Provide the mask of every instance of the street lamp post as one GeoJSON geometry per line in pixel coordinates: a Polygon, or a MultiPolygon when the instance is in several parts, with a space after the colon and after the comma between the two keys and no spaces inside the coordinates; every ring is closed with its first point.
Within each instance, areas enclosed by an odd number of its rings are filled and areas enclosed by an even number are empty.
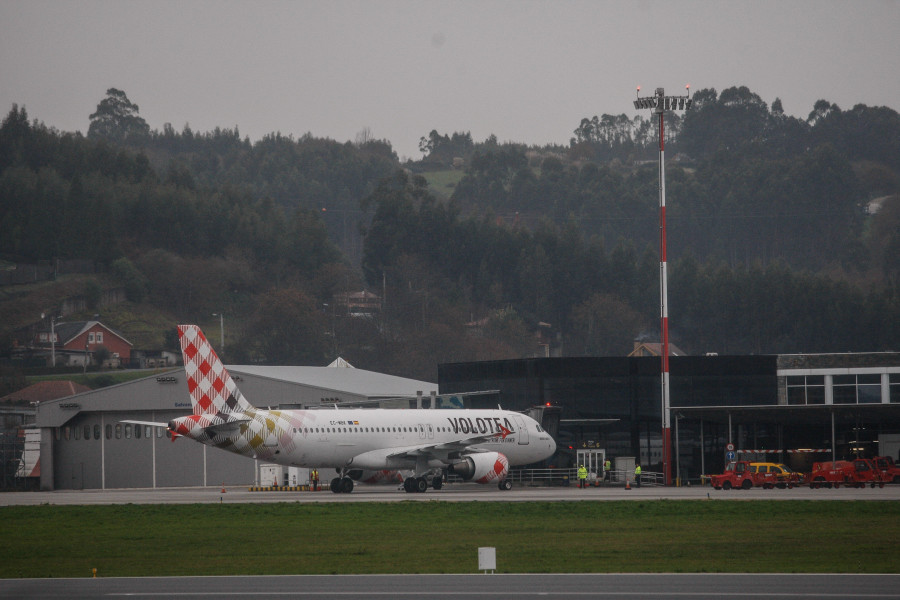
{"type": "MultiPolygon", "coordinates": [[[[51,315],[51,330],[50,334],[51,350],[51,366],[54,367],[56,366],[55,350],[55,324],[56,314],[51,315]]],[[[41,317],[42,321],[45,317],[45,313],[41,312],[41,317]]]]}
{"type": "Polygon", "coordinates": [[[56,317],[51,315],[51,366],[55,368],[56,364],[55,351],[55,321],[56,317]]]}
{"type": "Polygon", "coordinates": [[[219,352],[224,352],[225,347],[224,342],[224,313],[213,313],[212,316],[218,316],[220,321],[220,347],[219,352]]]}
{"type": "Polygon", "coordinates": [[[689,86],[686,86],[686,96],[666,96],[663,88],[657,88],[652,96],[640,97],[640,87],[637,88],[637,98],[634,102],[635,109],[652,109],[658,117],[659,153],[659,179],[660,231],[659,245],[660,263],[660,305],[661,327],[661,384],[662,406],[662,455],[663,471],[666,485],[672,484],[671,462],[671,430],[669,384],[669,354],[668,331],[666,235],[665,171],[664,152],[665,143],[664,128],[664,115],[666,111],[685,110],[689,109],[692,103],[689,93],[689,86]]]}

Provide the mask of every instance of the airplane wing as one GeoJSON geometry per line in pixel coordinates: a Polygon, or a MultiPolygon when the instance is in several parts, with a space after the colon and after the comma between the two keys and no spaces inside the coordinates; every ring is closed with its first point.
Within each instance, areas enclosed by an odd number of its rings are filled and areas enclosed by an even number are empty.
{"type": "Polygon", "coordinates": [[[369,451],[356,456],[351,461],[350,466],[369,469],[388,469],[411,468],[421,458],[438,460],[448,464],[459,455],[465,453],[469,454],[489,451],[482,448],[476,448],[478,444],[487,442],[499,438],[502,434],[489,434],[472,436],[448,442],[433,444],[424,444],[401,447],[385,448],[369,451]]]}
{"type": "Polygon", "coordinates": [[[161,427],[165,429],[169,427],[167,423],[154,422],[134,420],[122,420],[121,423],[141,425],[152,426],[157,427],[161,427]]]}

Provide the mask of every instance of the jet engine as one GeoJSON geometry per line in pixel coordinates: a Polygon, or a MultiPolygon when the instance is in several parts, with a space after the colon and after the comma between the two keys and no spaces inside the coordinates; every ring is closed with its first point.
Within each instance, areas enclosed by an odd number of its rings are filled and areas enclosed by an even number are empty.
{"type": "Polygon", "coordinates": [[[498,483],[504,479],[509,469],[508,459],[504,454],[496,452],[487,452],[464,455],[461,461],[451,464],[447,470],[451,473],[457,475],[466,481],[474,481],[481,484],[490,483],[498,483]]]}

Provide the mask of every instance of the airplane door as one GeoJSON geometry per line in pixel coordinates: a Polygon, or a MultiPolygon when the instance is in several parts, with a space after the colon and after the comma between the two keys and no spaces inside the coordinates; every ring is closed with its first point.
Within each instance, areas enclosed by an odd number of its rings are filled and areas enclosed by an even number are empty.
{"type": "Polygon", "coordinates": [[[527,425],[523,417],[516,415],[514,417],[518,427],[518,445],[527,445],[529,442],[529,436],[528,432],[527,425]]]}
{"type": "Polygon", "coordinates": [[[426,434],[428,439],[433,439],[434,437],[434,429],[432,424],[428,424],[424,427],[426,427],[426,434]]]}
{"type": "Polygon", "coordinates": [[[425,439],[426,435],[426,431],[424,425],[420,424],[418,424],[417,428],[419,432],[419,435],[420,439],[425,439]]]}

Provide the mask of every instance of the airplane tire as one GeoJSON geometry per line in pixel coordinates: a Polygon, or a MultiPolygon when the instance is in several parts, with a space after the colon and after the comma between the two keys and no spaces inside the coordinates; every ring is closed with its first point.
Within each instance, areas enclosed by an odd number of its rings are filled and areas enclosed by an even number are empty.
{"type": "Polygon", "coordinates": [[[442,476],[438,475],[433,477],[432,482],[432,488],[435,490],[439,490],[442,488],[443,482],[442,476]]]}
{"type": "Polygon", "coordinates": [[[354,487],[354,481],[349,477],[344,477],[341,481],[341,493],[351,493],[354,487]]]}
{"type": "Polygon", "coordinates": [[[508,491],[511,490],[512,486],[512,482],[510,480],[504,479],[498,485],[499,489],[504,491],[508,491]]]}
{"type": "Polygon", "coordinates": [[[404,480],[403,485],[404,489],[407,493],[411,493],[415,491],[415,480],[413,477],[409,477],[404,480]]]}
{"type": "Polygon", "coordinates": [[[424,493],[427,489],[428,485],[425,477],[419,477],[415,479],[415,491],[419,493],[424,493]]]}
{"type": "Polygon", "coordinates": [[[341,480],[339,477],[335,477],[335,478],[331,480],[330,489],[333,493],[341,493],[341,480]]]}

